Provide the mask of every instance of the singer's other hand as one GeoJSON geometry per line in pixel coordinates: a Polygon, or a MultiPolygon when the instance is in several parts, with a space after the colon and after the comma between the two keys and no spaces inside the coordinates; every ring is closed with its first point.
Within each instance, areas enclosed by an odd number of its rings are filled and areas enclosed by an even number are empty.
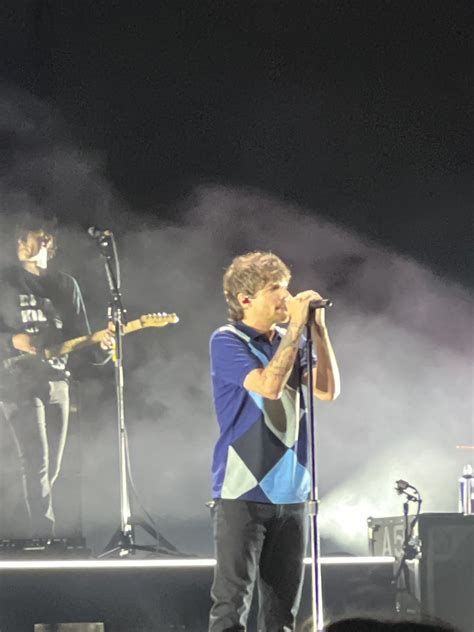
{"type": "MultiPolygon", "coordinates": [[[[326,327],[325,318],[326,310],[325,308],[315,309],[314,312],[314,321],[316,325],[318,332],[322,332],[326,327]]],[[[323,299],[323,297],[318,294],[318,299],[323,299]]]]}

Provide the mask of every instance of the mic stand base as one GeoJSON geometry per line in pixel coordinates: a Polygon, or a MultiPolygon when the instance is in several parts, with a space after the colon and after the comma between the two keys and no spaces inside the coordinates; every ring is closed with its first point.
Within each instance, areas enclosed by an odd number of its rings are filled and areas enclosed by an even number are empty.
{"type": "Polygon", "coordinates": [[[165,557],[174,556],[176,553],[167,549],[163,548],[158,545],[139,545],[134,543],[132,532],[126,533],[123,532],[119,529],[117,529],[103,552],[97,556],[97,559],[104,559],[117,556],[121,558],[131,555],[135,555],[137,551],[146,552],[165,557]]]}

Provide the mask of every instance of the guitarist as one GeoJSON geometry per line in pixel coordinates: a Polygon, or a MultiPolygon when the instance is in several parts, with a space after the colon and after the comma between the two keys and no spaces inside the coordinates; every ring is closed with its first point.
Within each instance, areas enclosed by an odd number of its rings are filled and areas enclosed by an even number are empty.
{"type": "MultiPolygon", "coordinates": [[[[59,473],[67,435],[69,411],[69,394],[67,356],[55,357],[46,360],[41,357],[41,350],[70,338],[91,333],[80,289],[75,279],[65,273],[51,271],[48,266],[56,251],[57,242],[55,221],[26,215],[15,231],[17,264],[3,270],[0,275],[0,363],[9,368],[0,373],[0,395],[4,414],[11,427],[20,457],[26,503],[31,523],[31,537],[48,538],[54,535],[54,516],[52,504],[52,489],[59,473]],[[15,363],[15,358],[26,355],[28,360],[15,363]]],[[[108,329],[103,332],[100,343],[104,350],[112,348],[114,334],[108,329]]]]}

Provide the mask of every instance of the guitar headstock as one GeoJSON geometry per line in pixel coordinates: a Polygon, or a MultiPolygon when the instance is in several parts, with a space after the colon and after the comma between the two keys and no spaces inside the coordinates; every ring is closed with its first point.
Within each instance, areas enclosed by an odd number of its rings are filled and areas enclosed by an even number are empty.
{"type": "Polygon", "coordinates": [[[142,315],[139,319],[142,327],[162,327],[179,322],[179,317],[174,313],[169,314],[167,313],[149,313],[151,314],[142,315]]]}

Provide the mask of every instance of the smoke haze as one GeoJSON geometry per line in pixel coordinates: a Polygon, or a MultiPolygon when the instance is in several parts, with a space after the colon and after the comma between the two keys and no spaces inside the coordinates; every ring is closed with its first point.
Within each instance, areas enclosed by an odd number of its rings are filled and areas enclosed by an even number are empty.
{"type": "MultiPolygon", "coordinates": [[[[106,160],[75,147],[58,115],[26,95],[5,90],[0,94],[1,134],[7,140],[0,180],[2,265],[12,252],[11,228],[18,211],[48,209],[58,214],[62,227],[57,266],[74,275],[80,283],[93,327],[104,326],[109,293],[97,246],[84,232],[91,223],[116,231],[122,265],[123,299],[130,318],[156,311],[177,312],[181,322],[168,328],[146,330],[125,339],[126,411],[134,480],[141,500],[163,534],[182,550],[207,555],[213,549],[206,503],[209,498],[212,449],[217,436],[209,381],[208,340],[213,330],[227,320],[221,287],[223,270],[237,254],[256,249],[272,250],[290,265],[293,273],[292,291],[314,288],[335,301],[327,320],[341,371],[342,392],[337,402],[317,404],[318,463],[322,533],[327,549],[367,552],[366,517],[401,514],[401,501],[393,490],[395,479],[407,479],[419,488],[424,498],[423,511],[457,511],[457,479],[468,456],[455,448],[458,443],[473,443],[471,384],[471,335],[472,307],[467,290],[433,274],[416,262],[319,218],[314,209],[304,209],[261,191],[204,182],[179,200],[165,215],[174,219],[163,223],[158,213],[129,208],[106,179],[106,160]]],[[[98,553],[119,524],[117,441],[112,368],[108,366],[82,378],[83,524],[89,543],[98,553]]]]}

